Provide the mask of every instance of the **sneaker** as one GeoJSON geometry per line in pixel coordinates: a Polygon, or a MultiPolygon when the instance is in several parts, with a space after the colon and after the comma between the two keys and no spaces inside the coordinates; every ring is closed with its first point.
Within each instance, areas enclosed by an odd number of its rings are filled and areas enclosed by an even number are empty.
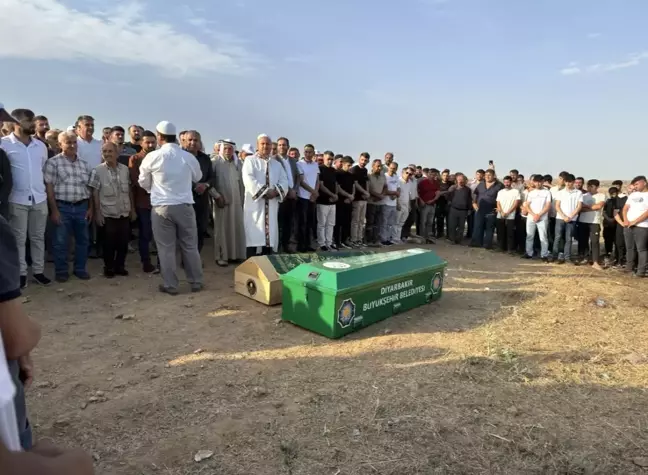
{"type": "Polygon", "coordinates": [[[591,268],[595,270],[602,271],[603,269],[603,268],[598,262],[594,262],[591,267],[591,268]]]}
{"type": "Polygon", "coordinates": [[[565,264],[565,259],[563,258],[558,258],[556,262],[560,265],[565,264]]]}
{"type": "Polygon", "coordinates": [[[56,282],[60,283],[64,283],[68,281],[69,279],[69,275],[67,274],[57,274],[55,277],[56,282]]]}
{"type": "Polygon", "coordinates": [[[174,296],[178,295],[178,290],[174,288],[166,287],[162,284],[160,284],[158,288],[160,292],[168,294],[174,296]]]}
{"type": "Polygon", "coordinates": [[[83,280],[90,280],[90,278],[91,278],[89,273],[85,271],[81,271],[77,272],[74,272],[74,274],[78,279],[83,280]]]}
{"type": "Polygon", "coordinates": [[[25,289],[27,286],[27,276],[25,275],[26,276],[21,275],[20,278],[20,289],[25,289]]]}
{"type": "Polygon", "coordinates": [[[47,286],[51,284],[51,280],[44,275],[45,274],[39,273],[41,274],[34,274],[33,277],[34,282],[35,282],[43,286],[47,286]]]}
{"type": "Polygon", "coordinates": [[[104,269],[103,275],[105,276],[103,277],[110,279],[115,277],[115,272],[112,270],[104,269]]]}
{"type": "Polygon", "coordinates": [[[344,243],[341,243],[340,246],[341,248],[346,249],[350,249],[352,248],[348,245],[344,243]]]}
{"type": "Polygon", "coordinates": [[[382,243],[384,246],[392,246],[395,244],[391,241],[386,241],[382,243]]]}
{"type": "Polygon", "coordinates": [[[329,252],[331,249],[329,247],[325,246],[321,246],[319,250],[322,252],[329,252]]]}
{"type": "Polygon", "coordinates": [[[129,274],[129,273],[126,269],[122,268],[123,269],[117,269],[115,272],[116,275],[121,276],[128,276],[129,274]]]}
{"type": "Polygon", "coordinates": [[[528,260],[533,259],[533,257],[528,255],[528,253],[527,255],[526,253],[522,255],[521,258],[524,259],[528,260]]]}
{"type": "Polygon", "coordinates": [[[191,286],[191,291],[192,293],[196,293],[202,291],[203,289],[203,284],[199,283],[192,283],[191,286]]]}
{"type": "Polygon", "coordinates": [[[426,244],[436,244],[436,243],[433,239],[429,238],[425,240],[426,244]]]}
{"type": "Polygon", "coordinates": [[[550,259],[547,257],[542,257],[541,260],[544,263],[550,263],[550,259]]]}
{"type": "Polygon", "coordinates": [[[151,262],[146,262],[142,264],[142,268],[143,272],[148,273],[152,273],[156,270],[155,266],[152,265],[151,262]]]}

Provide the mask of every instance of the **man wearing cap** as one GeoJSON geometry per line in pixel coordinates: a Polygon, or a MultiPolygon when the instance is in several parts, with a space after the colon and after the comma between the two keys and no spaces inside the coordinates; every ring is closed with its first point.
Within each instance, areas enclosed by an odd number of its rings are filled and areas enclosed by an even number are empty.
{"type": "Polygon", "coordinates": [[[243,145],[240,152],[239,153],[238,158],[242,161],[244,161],[246,157],[256,154],[255,153],[254,149],[251,144],[243,144],[243,145]]]}
{"type": "Polygon", "coordinates": [[[645,176],[637,176],[632,180],[631,184],[634,190],[628,197],[625,205],[623,209],[623,226],[628,229],[630,234],[627,249],[627,271],[631,273],[636,258],[637,264],[636,277],[643,278],[647,276],[648,254],[648,198],[647,181],[645,176]]]}
{"type": "Polygon", "coordinates": [[[245,189],[244,206],[244,221],[246,240],[247,256],[251,257],[258,254],[267,255],[277,250],[279,242],[278,215],[279,205],[284,199],[289,188],[285,171],[282,165],[271,156],[272,141],[267,135],[263,134],[257,138],[258,152],[254,155],[247,157],[243,163],[242,176],[245,189]]]}
{"type": "Polygon", "coordinates": [[[14,128],[14,132],[0,140],[0,146],[6,153],[11,164],[11,172],[13,185],[9,200],[9,223],[16,237],[19,251],[21,289],[27,285],[27,272],[28,268],[25,257],[26,241],[29,236],[32,261],[33,280],[42,285],[47,285],[52,282],[44,275],[45,253],[45,232],[48,216],[47,198],[43,176],[43,167],[47,160],[47,148],[41,141],[32,138],[34,131],[34,113],[27,109],[16,109],[11,114],[13,121],[17,123],[14,128]]]}
{"type": "Polygon", "coordinates": [[[210,191],[210,193],[214,199],[213,213],[214,221],[214,254],[217,265],[224,267],[230,262],[241,260],[246,258],[245,232],[243,210],[243,196],[244,192],[241,171],[241,164],[235,160],[234,151],[234,143],[228,139],[220,142],[219,153],[212,155],[212,164],[214,171],[214,185],[210,191]]]}
{"type": "Polygon", "coordinates": [[[203,276],[201,259],[198,249],[198,241],[196,221],[193,205],[193,183],[201,182],[202,172],[198,160],[191,154],[181,149],[176,142],[176,127],[168,121],[161,121],[156,127],[159,149],[149,153],[141,163],[138,181],[141,187],[150,193],[152,209],[152,226],[158,252],[158,257],[163,283],[159,287],[160,292],[177,295],[179,283],[176,273],[176,244],[179,243],[185,271],[193,293],[203,289],[203,276]]]}

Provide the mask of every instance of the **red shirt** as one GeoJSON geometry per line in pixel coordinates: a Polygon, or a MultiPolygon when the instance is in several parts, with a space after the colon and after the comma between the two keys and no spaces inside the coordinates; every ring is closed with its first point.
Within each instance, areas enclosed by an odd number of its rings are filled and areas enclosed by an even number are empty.
{"type": "Polygon", "coordinates": [[[419,181],[417,186],[419,198],[426,203],[433,200],[436,195],[436,193],[440,191],[440,186],[437,181],[433,181],[428,178],[424,178],[419,181]]]}

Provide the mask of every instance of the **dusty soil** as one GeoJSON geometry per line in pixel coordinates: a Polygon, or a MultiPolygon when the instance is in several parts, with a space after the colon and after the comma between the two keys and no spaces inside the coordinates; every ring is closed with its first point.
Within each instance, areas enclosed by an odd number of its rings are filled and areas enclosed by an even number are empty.
{"type": "Polygon", "coordinates": [[[648,467],[648,311],[645,298],[647,284],[613,271],[601,273],[578,267],[549,266],[484,251],[438,244],[434,249],[450,263],[445,293],[439,302],[400,315],[335,342],[288,324],[276,323],[281,311],[255,303],[232,292],[233,269],[219,269],[206,257],[206,292],[172,297],[157,293],[158,276],[144,276],[136,270],[136,255],[130,255],[132,276],[109,281],[99,277],[99,261],[90,265],[95,279],[44,288],[28,287],[26,309],[44,326],[43,338],[35,354],[38,377],[28,396],[36,437],[51,437],[66,445],[81,446],[94,455],[98,474],[289,474],[293,475],[522,473],[533,474],[643,473],[648,467]],[[198,450],[213,450],[213,456],[198,463],[192,459],[198,450]],[[133,315],[133,319],[115,319],[118,314],[133,315]]]}

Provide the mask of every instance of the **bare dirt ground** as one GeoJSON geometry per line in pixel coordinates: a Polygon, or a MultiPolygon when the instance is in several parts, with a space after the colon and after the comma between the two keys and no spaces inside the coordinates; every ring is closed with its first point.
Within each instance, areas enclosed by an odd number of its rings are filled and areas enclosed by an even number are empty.
{"type": "Polygon", "coordinates": [[[334,342],[288,324],[277,324],[281,308],[266,308],[232,292],[233,268],[218,269],[207,254],[205,292],[172,297],[156,292],[160,277],[139,274],[135,255],[130,256],[131,277],[108,281],[99,276],[99,261],[92,261],[93,281],[26,289],[28,312],[44,326],[43,338],[34,355],[38,378],[27,396],[36,437],[51,437],[64,444],[81,446],[94,455],[98,474],[286,474],[295,475],[520,473],[539,474],[645,473],[648,468],[648,312],[645,283],[612,271],[599,273],[580,267],[543,265],[485,251],[438,244],[435,248],[450,264],[443,297],[440,302],[408,312],[334,342]],[[192,459],[198,450],[213,450],[213,456],[198,463],[192,459]],[[134,319],[115,319],[118,314],[134,315],[134,319]]]}

